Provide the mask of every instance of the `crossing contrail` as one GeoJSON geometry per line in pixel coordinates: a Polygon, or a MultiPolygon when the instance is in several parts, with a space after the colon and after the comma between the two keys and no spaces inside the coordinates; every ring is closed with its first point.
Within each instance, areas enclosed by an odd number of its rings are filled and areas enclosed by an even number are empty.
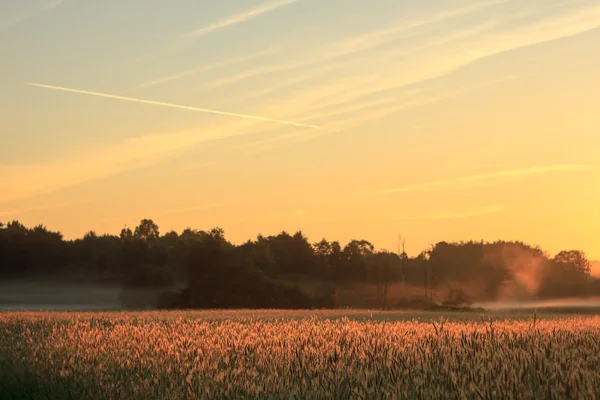
{"type": "Polygon", "coordinates": [[[114,99],[139,103],[155,105],[166,107],[186,110],[207,113],[243,118],[294,126],[315,129],[321,129],[320,126],[306,124],[290,121],[281,120],[258,116],[222,111],[203,108],[181,105],[170,103],[135,98],[109,94],[83,90],[62,87],[37,83],[28,82],[27,85],[37,87],[62,91],[89,95],[94,96],[114,99]]]}

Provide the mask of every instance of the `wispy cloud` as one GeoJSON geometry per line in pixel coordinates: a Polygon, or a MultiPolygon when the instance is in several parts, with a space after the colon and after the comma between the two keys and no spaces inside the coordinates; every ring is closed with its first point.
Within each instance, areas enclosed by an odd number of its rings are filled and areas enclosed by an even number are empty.
{"type": "Polygon", "coordinates": [[[27,83],[27,85],[54,90],[69,92],[94,96],[120,100],[167,107],[199,112],[215,114],[240,118],[250,119],[281,124],[314,129],[320,129],[320,126],[299,123],[291,121],[279,120],[260,116],[243,114],[196,107],[195,107],[162,102],[135,98],[115,95],[63,87],[36,83],[27,83]]]}
{"type": "Polygon", "coordinates": [[[219,207],[222,205],[219,203],[213,203],[215,204],[210,204],[194,206],[178,208],[162,210],[151,214],[155,216],[159,217],[171,215],[180,214],[190,213],[198,211],[205,211],[214,209],[219,207]]]}
{"type": "Polygon", "coordinates": [[[186,33],[183,37],[197,37],[205,35],[215,31],[253,19],[277,9],[283,6],[297,2],[299,0],[280,0],[272,2],[265,2],[252,9],[244,11],[238,14],[232,15],[216,22],[208,26],[186,33]]]}
{"type": "Polygon", "coordinates": [[[506,178],[523,177],[560,172],[577,172],[595,170],[597,167],[590,165],[564,164],[552,165],[528,168],[520,169],[507,170],[448,179],[404,186],[402,187],[382,190],[375,193],[381,195],[406,192],[421,191],[439,187],[463,185],[506,178]]]}
{"type": "MultiPolygon", "coordinates": [[[[580,34],[600,27],[600,7],[595,3],[581,4],[577,2],[577,7],[564,10],[556,14],[538,16],[527,24],[514,23],[525,14],[521,10],[503,17],[500,22],[489,22],[471,27],[457,27],[452,31],[437,29],[424,40],[420,38],[415,42],[376,54],[378,62],[373,65],[371,57],[364,58],[358,51],[352,58],[338,64],[329,57],[296,63],[291,62],[268,66],[236,76],[222,79],[221,83],[278,70],[291,72],[300,67],[327,60],[319,70],[326,74],[311,85],[302,85],[302,80],[314,79],[315,69],[300,79],[294,75],[287,83],[296,85],[296,90],[290,90],[285,81],[260,90],[258,96],[270,94],[261,110],[266,113],[305,122],[316,120],[312,116],[337,118],[321,122],[329,128],[340,128],[359,124],[406,107],[402,100],[398,104],[388,103],[384,98],[374,99],[375,95],[392,97],[392,92],[419,85],[446,77],[461,68],[488,57],[527,46],[535,45],[580,34]],[[368,110],[379,100],[386,110],[368,110]],[[363,102],[367,109],[361,109],[359,105],[353,106],[353,102],[363,102]],[[341,117],[345,108],[353,111],[341,117]],[[275,95],[274,87],[281,90],[281,95],[275,95]],[[405,53],[400,59],[397,53],[405,53]],[[347,71],[356,70],[350,76],[347,71]]],[[[367,39],[357,41],[361,51],[367,47],[363,43],[370,43],[369,49],[378,47],[381,41],[367,39]]],[[[448,11],[446,15],[474,12],[472,7],[462,10],[448,11]]],[[[496,82],[487,82],[486,85],[509,81],[516,77],[509,75],[496,82]]],[[[443,20],[442,15],[428,19],[429,23],[443,20]]],[[[350,46],[346,44],[336,53],[349,52],[350,46]]],[[[439,93],[431,98],[445,98],[444,93],[439,93]]],[[[413,22],[413,26],[419,26],[419,22],[413,22]]],[[[549,8],[559,7],[554,3],[549,8]]],[[[388,37],[382,34],[373,37],[388,37]]],[[[251,100],[252,94],[244,100],[251,100]]]]}
{"type": "MultiPolygon", "coordinates": [[[[179,165],[181,154],[209,142],[239,136],[268,132],[273,128],[272,124],[253,120],[236,119],[204,126],[200,128],[144,136],[127,139],[107,147],[74,152],[65,157],[47,162],[16,165],[0,165],[0,188],[7,188],[0,191],[0,206],[4,206],[18,200],[49,194],[60,190],[134,170],[145,168],[169,160],[175,160],[179,165]]],[[[174,173],[188,173],[215,165],[209,161],[200,164],[180,166],[171,162],[164,167],[172,169],[174,173]]]]}
{"type": "Polygon", "coordinates": [[[6,218],[8,219],[15,218],[24,214],[40,211],[44,211],[52,209],[56,209],[60,208],[71,207],[75,205],[86,204],[91,203],[91,200],[83,200],[79,201],[74,201],[58,203],[45,203],[43,204],[7,210],[0,210],[0,218],[6,218]]]}
{"type": "Polygon", "coordinates": [[[216,166],[217,162],[213,161],[209,161],[207,162],[188,164],[179,168],[179,171],[185,172],[186,171],[196,171],[216,166]]]}
{"type": "MultiPolygon", "coordinates": [[[[0,30],[6,29],[12,26],[16,25],[29,19],[37,16],[47,11],[57,7],[62,4],[66,0],[45,0],[37,4],[32,7],[26,7],[17,11],[14,13],[7,15],[0,19],[0,30]]],[[[22,3],[28,4],[24,2],[22,3]]]]}
{"type": "Polygon", "coordinates": [[[225,60],[217,63],[187,70],[140,84],[138,88],[145,88],[162,84],[188,77],[205,72],[220,68],[253,60],[273,53],[276,47],[272,47],[267,49],[250,54],[225,60]]]}
{"type": "MultiPolygon", "coordinates": [[[[311,123],[328,127],[318,132],[286,133],[279,137],[264,139],[250,146],[260,151],[272,149],[287,141],[295,142],[305,137],[311,138],[359,125],[371,120],[384,117],[396,112],[426,105],[457,96],[464,90],[428,94],[406,100],[400,92],[448,75],[463,67],[482,59],[507,51],[585,32],[600,25],[600,8],[593,4],[576,4],[580,8],[571,8],[559,14],[545,15],[541,12],[559,8],[563,3],[555,3],[537,10],[541,15],[526,25],[514,22],[536,12],[521,9],[511,14],[500,14],[471,26],[458,25],[449,31],[446,23],[451,19],[485,11],[489,8],[507,2],[500,0],[470,5],[462,8],[443,11],[430,17],[418,18],[339,42],[327,44],[308,57],[298,57],[300,61],[290,60],[246,70],[240,74],[213,80],[206,87],[216,87],[266,75],[289,74],[289,79],[272,80],[257,92],[234,97],[231,101],[252,105],[263,114],[304,123],[311,123]],[[410,38],[406,43],[400,42],[392,49],[377,50],[387,43],[396,42],[403,38],[410,38]],[[419,36],[419,30],[426,27],[429,34],[419,36]],[[270,95],[262,104],[255,99],[270,95]],[[377,52],[365,58],[366,50],[377,52]],[[377,64],[371,63],[374,56],[379,60],[377,64]],[[314,84],[302,85],[312,80],[314,84]]],[[[491,85],[514,80],[515,76],[507,75],[502,78],[482,83],[491,85]]]]}
{"type": "Polygon", "coordinates": [[[329,113],[311,116],[305,119],[308,121],[339,115],[348,114],[358,114],[349,118],[342,118],[337,121],[331,122],[323,129],[309,133],[303,132],[291,132],[239,145],[235,148],[244,148],[248,149],[247,154],[256,154],[276,148],[285,143],[298,143],[324,136],[329,134],[341,132],[343,130],[369,121],[378,119],[399,111],[412,109],[424,106],[452,98],[461,94],[460,90],[455,92],[426,96],[415,98],[389,106],[381,107],[397,101],[399,99],[383,99],[379,101],[362,103],[352,107],[343,108],[329,113]]]}
{"type": "Polygon", "coordinates": [[[490,1],[482,1],[457,9],[446,10],[430,16],[410,21],[397,21],[391,26],[380,29],[364,34],[333,44],[331,51],[333,56],[337,57],[354,53],[370,49],[397,40],[402,36],[410,32],[424,27],[442,22],[446,22],[451,19],[475,13],[492,6],[507,3],[509,0],[492,0],[490,1]]]}
{"type": "Polygon", "coordinates": [[[465,211],[447,212],[436,213],[418,216],[402,216],[395,218],[398,220],[432,220],[455,219],[460,219],[473,217],[494,214],[504,211],[506,207],[502,205],[491,205],[465,211]]]}
{"type": "MultiPolygon", "coordinates": [[[[396,41],[403,37],[410,37],[411,32],[423,27],[473,13],[494,5],[506,2],[508,0],[492,0],[456,9],[446,10],[425,18],[420,18],[409,21],[403,20],[397,20],[393,25],[349,38],[326,44],[299,61],[293,61],[258,67],[233,76],[223,78],[209,83],[210,87],[226,85],[238,82],[247,79],[278,72],[298,70],[310,67],[313,71],[306,77],[313,77],[315,72],[328,72],[335,68],[348,68],[348,60],[342,60],[338,61],[341,57],[374,49],[392,41],[396,41]],[[320,68],[315,67],[322,64],[320,68]]],[[[446,37],[443,41],[451,41],[453,38],[446,37]]],[[[394,49],[394,54],[398,55],[398,49],[394,49]]],[[[294,84],[298,80],[292,80],[294,84]]],[[[418,48],[423,51],[422,46],[418,48]]]]}
{"type": "Polygon", "coordinates": [[[327,125],[332,129],[338,130],[353,126],[390,115],[390,114],[404,110],[410,110],[453,98],[463,93],[463,91],[458,90],[446,93],[433,93],[426,96],[415,97],[402,102],[390,101],[380,105],[390,105],[387,107],[375,107],[369,103],[363,104],[360,106],[357,105],[352,112],[345,111],[344,109],[321,116],[311,116],[305,119],[305,121],[312,121],[324,117],[328,117],[332,115],[347,114],[352,114],[351,118],[342,118],[327,125]]]}
{"type": "MultiPolygon", "coordinates": [[[[425,51],[430,46],[424,43],[408,53],[411,57],[398,59],[397,50],[391,51],[380,58],[380,64],[384,65],[377,74],[366,74],[362,76],[354,76],[345,83],[354,89],[345,91],[345,97],[349,99],[357,99],[367,94],[392,88],[418,84],[430,80],[443,77],[463,67],[485,58],[516,49],[578,34],[600,27],[600,7],[596,6],[576,11],[550,19],[539,21],[528,26],[484,35],[465,35],[463,40],[450,46],[436,47],[430,51],[425,51]]],[[[473,28],[465,28],[466,32],[473,28]]]]}

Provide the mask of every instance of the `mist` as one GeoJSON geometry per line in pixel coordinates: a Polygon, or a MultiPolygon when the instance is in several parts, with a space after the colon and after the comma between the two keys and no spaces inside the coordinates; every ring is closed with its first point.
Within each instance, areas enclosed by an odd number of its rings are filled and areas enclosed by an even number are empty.
{"type": "Polygon", "coordinates": [[[501,302],[512,301],[526,301],[535,298],[542,283],[545,270],[548,264],[546,259],[543,255],[527,250],[516,244],[511,243],[484,249],[484,261],[493,265],[501,265],[508,274],[508,278],[503,281],[498,289],[497,296],[497,301],[501,302]]]}
{"type": "Polygon", "coordinates": [[[113,284],[53,282],[32,279],[28,280],[8,281],[0,283],[0,310],[20,311],[71,310],[77,311],[98,310],[113,310],[121,308],[120,299],[121,287],[113,284]]]}
{"type": "Polygon", "coordinates": [[[500,301],[488,302],[474,303],[473,307],[478,307],[490,310],[530,309],[557,308],[574,308],[578,309],[585,308],[600,308],[600,296],[596,297],[588,298],[575,298],[557,299],[528,301],[500,301]]]}
{"type": "Polygon", "coordinates": [[[537,247],[520,242],[440,242],[415,256],[403,258],[399,253],[379,250],[365,239],[354,239],[345,244],[325,239],[315,243],[301,232],[262,236],[239,245],[229,242],[221,228],[214,228],[208,231],[192,229],[162,233],[152,219],[144,219],[133,229],[124,226],[119,235],[98,235],[92,230],[79,239],[64,240],[60,233],[49,230],[43,225],[27,227],[15,221],[0,226],[0,309],[127,309],[284,308],[289,309],[354,307],[359,308],[427,308],[443,306],[459,310],[469,304],[485,304],[489,307],[529,307],[537,302],[553,299],[582,299],[578,304],[595,304],[588,299],[600,296],[600,279],[591,276],[592,264],[580,250],[566,250],[552,256],[537,247]]]}

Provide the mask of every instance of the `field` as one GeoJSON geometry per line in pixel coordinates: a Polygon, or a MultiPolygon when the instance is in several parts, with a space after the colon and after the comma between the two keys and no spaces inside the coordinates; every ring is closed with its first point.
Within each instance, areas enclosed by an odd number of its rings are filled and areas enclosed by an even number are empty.
{"type": "Polygon", "coordinates": [[[215,311],[179,312],[1,312],[0,320],[0,397],[14,399],[156,399],[269,399],[289,398],[304,399],[464,399],[558,398],[600,399],[600,317],[596,315],[540,313],[536,316],[530,311],[479,313],[450,313],[444,317],[436,313],[380,312],[339,310],[335,311],[215,311]]]}

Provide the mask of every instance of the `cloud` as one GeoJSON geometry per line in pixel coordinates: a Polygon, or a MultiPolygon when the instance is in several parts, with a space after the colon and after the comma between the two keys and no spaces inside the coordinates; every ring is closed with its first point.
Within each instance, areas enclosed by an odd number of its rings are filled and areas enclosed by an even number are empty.
{"type": "MultiPolygon", "coordinates": [[[[210,82],[207,86],[214,87],[236,83],[243,80],[264,75],[280,72],[305,69],[310,67],[311,73],[304,75],[305,79],[314,76],[319,73],[329,72],[338,68],[348,68],[348,60],[337,60],[343,57],[356,53],[360,53],[377,48],[391,41],[396,41],[403,37],[411,37],[410,32],[434,23],[443,22],[456,17],[470,14],[494,5],[504,3],[508,0],[492,0],[458,9],[446,10],[425,19],[421,18],[410,21],[398,20],[392,26],[350,38],[326,44],[300,61],[291,61],[260,67],[232,76],[210,82]],[[319,68],[314,67],[319,64],[323,65],[319,68]]],[[[440,45],[457,39],[462,35],[480,33],[480,29],[490,29],[490,23],[485,23],[474,32],[471,27],[467,32],[450,35],[446,35],[436,42],[429,43],[428,46],[440,45]]],[[[297,83],[303,79],[293,78],[289,84],[297,83]]],[[[395,48],[392,53],[397,56],[400,52],[395,48]]],[[[420,44],[416,50],[422,51],[424,47],[420,44]]]]}
{"type": "Polygon", "coordinates": [[[348,39],[337,43],[332,46],[332,52],[334,57],[338,57],[342,55],[346,55],[370,49],[399,39],[401,35],[430,25],[442,22],[446,22],[451,19],[475,13],[491,6],[507,3],[509,0],[493,0],[478,2],[459,9],[447,10],[424,18],[416,19],[412,21],[396,21],[392,26],[377,30],[348,39]]]}
{"type": "Polygon", "coordinates": [[[405,57],[399,60],[397,50],[391,51],[379,59],[379,64],[384,65],[377,74],[367,74],[363,76],[354,76],[343,83],[354,89],[345,91],[346,96],[339,96],[348,99],[356,99],[371,93],[392,88],[418,84],[427,81],[443,77],[463,67],[485,58],[516,49],[578,34],[600,27],[600,7],[596,7],[573,12],[550,20],[546,20],[513,30],[484,35],[474,34],[479,29],[467,28],[461,33],[453,34],[467,40],[462,40],[457,43],[451,42],[452,46],[433,46],[433,51],[423,52],[430,48],[431,44],[424,44],[415,47],[413,51],[407,52],[410,57],[405,57]]]}
{"type": "Polygon", "coordinates": [[[328,125],[320,130],[309,133],[301,132],[292,132],[271,137],[239,145],[235,148],[245,148],[250,150],[245,154],[252,155],[274,149],[285,143],[291,142],[296,143],[303,142],[334,133],[338,133],[347,128],[354,127],[358,124],[381,118],[396,112],[417,108],[455,97],[462,93],[459,91],[454,92],[412,99],[392,106],[383,108],[378,107],[399,100],[397,99],[386,99],[350,107],[325,114],[317,115],[307,118],[306,120],[329,117],[335,115],[351,113],[354,111],[364,111],[354,117],[328,123],[328,125]],[[369,112],[364,112],[366,108],[374,108],[369,112]]]}
{"type": "MultiPolygon", "coordinates": [[[[300,89],[306,99],[305,104],[314,104],[316,94],[344,96],[348,99],[359,98],[367,94],[396,87],[415,84],[444,76],[483,58],[522,47],[536,44],[582,33],[600,26],[599,7],[588,7],[565,13],[553,17],[531,22],[525,26],[519,26],[493,32],[491,28],[512,24],[523,15],[519,12],[505,17],[501,20],[496,19],[473,26],[461,26],[456,30],[436,29],[438,37],[429,35],[426,40],[420,40],[396,46],[391,50],[373,54],[379,61],[374,65],[371,58],[365,59],[358,54],[353,59],[334,62],[332,69],[331,61],[341,54],[358,53],[378,48],[385,43],[380,40],[371,40],[371,36],[375,37],[386,36],[382,34],[356,38],[345,44],[329,44],[320,52],[320,56],[299,62],[284,62],[255,69],[236,76],[221,79],[210,83],[211,86],[236,82],[243,79],[276,72],[290,71],[310,66],[312,71],[304,76],[305,81],[319,74],[330,72],[333,76],[321,87],[304,87],[300,89]],[[364,75],[353,75],[344,79],[335,76],[339,72],[347,71],[352,67],[361,67],[360,62],[367,70],[364,75]],[[351,52],[348,43],[363,43],[351,52]],[[320,68],[313,69],[312,65],[326,63],[320,68]],[[377,74],[372,69],[377,68],[377,74]],[[345,86],[346,90],[339,90],[345,86]]],[[[428,23],[444,21],[443,15],[455,15],[475,10],[473,5],[469,8],[445,12],[429,19],[428,23]]],[[[270,94],[274,89],[270,88],[259,90],[258,95],[270,94]]],[[[421,21],[404,23],[412,27],[423,26],[421,21]]],[[[303,81],[296,76],[290,79],[289,84],[296,84],[303,81]]],[[[279,89],[287,87],[285,82],[275,86],[279,89]]]]}
{"type": "Polygon", "coordinates": [[[67,157],[39,164],[0,166],[0,187],[10,188],[10,190],[0,190],[0,204],[48,193],[120,173],[150,166],[162,160],[171,158],[189,148],[211,140],[246,133],[249,129],[260,127],[265,128],[263,123],[247,120],[237,120],[208,126],[204,126],[202,130],[198,129],[132,138],[105,148],[93,149],[83,152],[73,152],[67,157]]]}
{"type": "MultiPolygon", "coordinates": [[[[238,119],[206,125],[197,128],[175,132],[149,135],[127,139],[107,147],[74,152],[65,157],[47,162],[40,163],[9,165],[0,165],[0,206],[14,201],[50,193],[67,188],[126,172],[148,167],[167,160],[173,160],[179,164],[181,153],[211,141],[259,133],[269,133],[273,128],[272,124],[254,120],[238,119]]],[[[177,173],[188,172],[214,166],[214,162],[208,161],[194,164],[182,165],[167,164],[177,173]]],[[[279,126],[276,129],[287,129],[279,126]]]]}
{"type": "Polygon", "coordinates": [[[552,165],[528,168],[508,170],[474,175],[429,182],[382,190],[375,193],[381,195],[398,193],[419,191],[448,186],[452,186],[469,184],[492,180],[516,177],[524,177],[559,172],[576,172],[593,170],[598,168],[590,165],[564,164],[552,165]]]}
{"type": "Polygon", "coordinates": [[[199,37],[224,28],[248,21],[286,5],[297,2],[299,0],[279,0],[273,2],[263,3],[252,9],[228,17],[218,21],[208,26],[186,33],[183,37],[199,37]]]}
{"type": "MultiPolygon", "coordinates": [[[[6,29],[13,26],[25,21],[29,19],[37,16],[47,11],[57,7],[62,4],[65,0],[44,0],[41,5],[37,5],[24,8],[6,16],[2,19],[0,19],[0,30],[6,29]]],[[[28,4],[24,0],[23,3],[28,4]]],[[[19,0],[20,2],[23,0],[19,0]]]]}
{"type": "Polygon", "coordinates": [[[291,121],[280,120],[264,117],[230,112],[207,109],[170,103],[147,100],[109,94],[62,87],[36,83],[27,83],[27,85],[55,90],[75,93],[120,100],[160,106],[207,113],[215,114],[262,121],[308,128],[315,129],[320,129],[320,126],[298,123],[291,121]]]}
{"type": "MultiPolygon", "coordinates": [[[[357,107],[350,113],[357,116],[351,118],[341,119],[333,123],[328,124],[328,128],[338,130],[346,128],[369,121],[385,117],[393,113],[400,111],[413,109],[453,98],[463,93],[463,91],[458,90],[453,92],[434,94],[428,96],[418,97],[384,108],[377,107],[370,111],[364,112],[373,106],[368,103],[365,105],[357,107]]],[[[309,121],[315,118],[310,117],[305,120],[309,121]]],[[[345,110],[341,110],[343,115],[347,113],[345,110]]],[[[334,115],[339,114],[336,112],[329,115],[334,115]]]]}
{"type": "Polygon", "coordinates": [[[186,70],[178,73],[156,79],[140,84],[138,88],[145,88],[162,84],[188,77],[197,74],[210,71],[215,69],[248,61],[273,53],[276,47],[272,47],[267,49],[246,55],[225,60],[214,64],[191,69],[186,70]]]}
{"type": "Polygon", "coordinates": [[[293,211],[292,215],[296,217],[303,217],[307,215],[308,213],[308,211],[304,209],[298,209],[293,211]]]}
{"type": "Polygon", "coordinates": [[[498,213],[505,210],[507,208],[502,205],[493,205],[491,206],[486,206],[471,210],[459,212],[447,212],[437,213],[419,216],[403,216],[395,218],[398,220],[433,220],[454,219],[458,219],[467,218],[486,215],[498,213]]]}
{"type": "MultiPolygon", "coordinates": [[[[295,132],[275,131],[279,135],[258,143],[261,149],[272,148],[284,142],[295,142],[348,128],[405,109],[417,107],[450,98],[461,93],[448,88],[425,90],[420,86],[432,79],[446,76],[459,68],[486,57],[513,49],[584,32],[600,25],[600,6],[593,3],[553,15],[543,13],[546,8],[539,4],[540,16],[526,24],[516,20],[525,14],[519,10],[511,15],[496,13],[490,7],[501,2],[492,1],[476,6],[442,12],[432,17],[397,22],[397,26],[384,27],[379,34],[360,34],[351,39],[326,44],[305,56],[294,54],[295,60],[287,60],[248,71],[246,75],[268,73],[268,86],[260,91],[271,96],[265,102],[249,101],[245,96],[229,96],[230,100],[253,108],[251,115],[226,112],[40,84],[30,85],[51,89],[134,102],[237,117],[244,120],[226,120],[217,125],[188,132],[149,136],[138,140],[126,141],[117,147],[92,154],[101,167],[93,169],[86,158],[68,160],[13,171],[17,176],[26,177],[25,182],[32,182],[28,189],[20,180],[13,183],[21,193],[39,193],[42,188],[61,187],[152,163],[209,140],[252,134],[275,128],[273,123],[313,129],[295,132]],[[488,21],[478,18],[475,24],[461,23],[452,19],[488,10],[495,17],[488,21]],[[287,79],[278,80],[271,72],[288,73],[287,79]],[[53,176],[45,171],[47,166],[58,175],[53,176]],[[408,98],[401,93],[414,91],[408,98]],[[266,118],[259,115],[269,115],[277,118],[266,118]],[[291,91],[287,85],[297,85],[291,91]],[[122,159],[110,159],[116,155],[122,159]]],[[[150,86],[160,84],[196,73],[197,68],[144,83],[150,86]]],[[[0,182],[10,179],[8,171],[0,166],[0,182]]],[[[242,57],[222,62],[244,62],[242,57]]],[[[513,79],[509,74],[497,82],[513,79]]],[[[0,197],[16,195],[3,192],[0,197]]],[[[277,129],[286,128],[277,124],[277,129]]]]}
{"type": "Polygon", "coordinates": [[[217,162],[213,161],[208,161],[208,162],[189,164],[182,167],[178,170],[183,172],[190,171],[196,171],[207,168],[213,167],[217,165],[217,162]]]}
{"type": "MultiPolygon", "coordinates": [[[[322,121],[329,128],[340,128],[362,123],[405,107],[402,100],[399,104],[388,103],[385,99],[373,99],[378,96],[388,96],[392,102],[392,92],[439,80],[460,69],[482,59],[520,48],[580,34],[600,27],[600,6],[595,3],[573,9],[562,10],[556,14],[546,15],[542,12],[557,7],[563,3],[539,10],[541,15],[532,21],[519,21],[527,13],[519,11],[505,17],[500,21],[487,22],[473,26],[459,26],[450,31],[446,29],[436,29],[424,39],[420,37],[414,42],[376,53],[364,59],[359,52],[351,58],[339,63],[335,61],[313,70],[301,78],[294,76],[287,82],[271,84],[268,88],[259,90],[258,96],[271,94],[260,111],[273,115],[278,115],[305,122],[314,120],[312,116],[323,117],[336,117],[336,108],[344,115],[343,108],[353,108],[352,113],[335,121],[322,121]],[[313,85],[302,85],[302,81],[312,79],[320,73],[328,73],[313,85]],[[295,90],[288,89],[278,96],[273,95],[276,90],[285,88],[287,83],[297,85],[295,90]],[[380,100],[387,112],[367,109],[380,100]],[[355,107],[350,104],[360,101],[364,102],[368,112],[364,112],[359,105],[355,107]],[[377,63],[371,62],[376,57],[377,63]]],[[[262,68],[263,72],[283,68],[291,71],[300,66],[314,64],[315,60],[297,63],[283,63],[262,68]]],[[[488,85],[514,80],[515,76],[508,75],[501,79],[484,83],[488,85]]],[[[430,97],[444,99],[445,94],[441,93],[430,97]]],[[[246,76],[257,75],[257,70],[247,72],[246,76]]],[[[248,101],[253,97],[252,93],[243,100],[248,101]]],[[[369,49],[381,43],[376,40],[369,49]]],[[[441,16],[430,20],[441,21],[441,16]]]]}
{"type": "Polygon", "coordinates": [[[20,215],[38,211],[43,211],[47,210],[60,208],[71,207],[75,205],[86,204],[91,203],[91,200],[81,200],[81,201],[57,203],[51,204],[43,203],[43,204],[26,207],[23,207],[4,211],[0,211],[0,218],[6,218],[8,219],[15,218],[20,215]]]}
{"type": "Polygon", "coordinates": [[[177,214],[188,213],[198,211],[205,211],[220,207],[221,207],[221,203],[214,203],[216,204],[211,204],[196,206],[185,207],[181,208],[169,209],[152,213],[156,217],[160,217],[164,216],[177,214]]]}

